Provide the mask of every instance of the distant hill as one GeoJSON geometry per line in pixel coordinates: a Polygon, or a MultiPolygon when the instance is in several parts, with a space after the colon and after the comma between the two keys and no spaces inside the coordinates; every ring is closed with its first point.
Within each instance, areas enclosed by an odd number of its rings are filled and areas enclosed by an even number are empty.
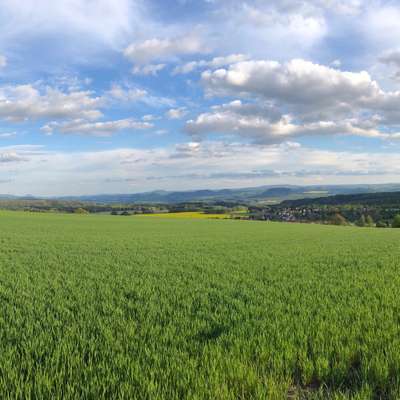
{"type": "MultiPolygon", "coordinates": [[[[299,192],[298,190],[294,188],[284,187],[275,187],[266,190],[258,195],[261,197],[270,198],[285,198],[293,194],[295,194],[299,192]]],[[[305,194],[304,192],[303,190],[303,194],[305,194]]]]}
{"type": "Polygon", "coordinates": [[[158,191],[130,194],[105,194],[85,196],[72,196],[57,198],[61,200],[90,201],[104,203],[165,203],[169,204],[187,202],[233,201],[238,202],[266,202],[277,203],[287,200],[293,200],[307,198],[318,198],[336,195],[341,195],[367,193],[391,192],[400,191],[400,184],[384,184],[382,185],[335,185],[301,186],[288,185],[276,186],[266,186],[247,188],[210,190],[176,191],[158,191]]]}
{"type": "Polygon", "coordinates": [[[381,185],[313,185],[307,186],[285,185],[273,185],[256,187],[232,189],[219,189],[215,190],[209,189],[185,191],[167,191],[161,190],[148,192],[127,194],[103,194],[79,196],[45,197],[37,197],[30,195],[21,196],[5,195],[0,195],[0,201],[27,200],[51,200],[85,202],[91,202],[107,204],[149,203],[158,204],[167,204],[197,202],[239,202],[251,204],[277,204],[283,201],[289,201],[301,199],[315,199],[328,198],[332,196],[341,195],[371,194],[380,193],[400,192],[400,184],[383,184],[381,185]]]}
{"type": "Polygon", "coordinates": [[[31,195],[18,196],[6,194],[0,194],[0,200],[14,200],[12,199],[19,200],[33,200],[37,199],[35,196],[31,195]]]}
{"type": "Polygon", "coordinates": [[[330,196],[326,197],[291,200],[286,200],[279,204],[280,206],[289,207],[300,207],[314,205],[328,205],[332,206],[353,205],[378,206],[389,206],[394,205],[398,206],[400,203],[400,191],[398,192],[365,193],[360,194],[340,195],[330,196]]]}

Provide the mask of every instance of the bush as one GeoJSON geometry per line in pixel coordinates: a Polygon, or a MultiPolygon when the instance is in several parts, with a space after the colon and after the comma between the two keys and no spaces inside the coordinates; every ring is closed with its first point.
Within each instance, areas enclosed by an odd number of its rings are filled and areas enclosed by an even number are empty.
{"type": "Polygon", "coordinates": [[[356,220],[356,225],[360,227],[365,227],[366,225],[366,220],[364,215],[363,214],[357,222],[356,220]]]}
{"type": "Polygon", "coordinates": [[[375,224],[373,218],[369,215],[366,216],[362,215],[358,221],[356,223],[357,226],[362,227],[371,227],[375,226],[375,224]]]}
{"type": "Polygon", "coordinates": [[[370,215],[367,215],[366,220],[366,226],[370,227],[374,227],[375,225],[375,223],[373,219],[370,215]]]}
{"type": "Polygon", "coordinates": [[[333,225],[344,226],[348,225],[348,223],[346,219],[341,214],[337,213],[332,217],[332,218],[330,222],[333,225]]]}
{"type": "Polygon", "coordinates": [[[396,215],[392,223],[392,228],[400,228],[400,214],[396,215]]]}
{"type": "Polygon", "coordinates": [[[74,210],[74,213],[77,214],[89,214],[89,213],[86,209],[80,208],[78,208],[74,210]]]}
{"type": "Polygon", "coordinates": [[[387,228],[388,226],[386,222],[384,221],[379,221],[376,223],[376,227],[379,228],[387,228]]]}

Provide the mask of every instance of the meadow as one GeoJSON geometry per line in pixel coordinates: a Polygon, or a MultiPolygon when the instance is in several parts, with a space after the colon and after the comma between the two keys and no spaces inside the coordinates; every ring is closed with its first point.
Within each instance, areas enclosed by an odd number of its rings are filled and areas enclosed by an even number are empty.
{"type": "Polygon", "coordinates": [[[400,230],[359,228],[191,218],[157,218],[0,212],[0,399],[285,399],[400,399],[400,230]]]}

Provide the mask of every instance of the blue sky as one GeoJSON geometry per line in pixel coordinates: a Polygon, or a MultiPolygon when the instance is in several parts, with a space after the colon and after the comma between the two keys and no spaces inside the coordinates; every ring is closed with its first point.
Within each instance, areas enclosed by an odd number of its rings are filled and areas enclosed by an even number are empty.
{"type": "Polygon", "coordinates": [[[50,195],[138,192],[157,189],[178,190],[284,184],[384,183],[400,181],[400,7],[396,1],[370,0],[246,0],[112,0],[24,0],[23,7],[12,0],[0,0],[0,193],[50,195]]]}

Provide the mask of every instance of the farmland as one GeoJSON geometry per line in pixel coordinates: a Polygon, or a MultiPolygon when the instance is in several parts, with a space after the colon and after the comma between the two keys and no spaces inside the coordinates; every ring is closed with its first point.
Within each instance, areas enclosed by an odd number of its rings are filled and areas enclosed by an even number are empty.
{"type": "Polygon", "coordinates": [[[287,224],[193,218],[131,217],[0,212],[0,398],[133,399],[399,399],[400,395],[400,230],[325,226],[306,224],[287,224]]]}

